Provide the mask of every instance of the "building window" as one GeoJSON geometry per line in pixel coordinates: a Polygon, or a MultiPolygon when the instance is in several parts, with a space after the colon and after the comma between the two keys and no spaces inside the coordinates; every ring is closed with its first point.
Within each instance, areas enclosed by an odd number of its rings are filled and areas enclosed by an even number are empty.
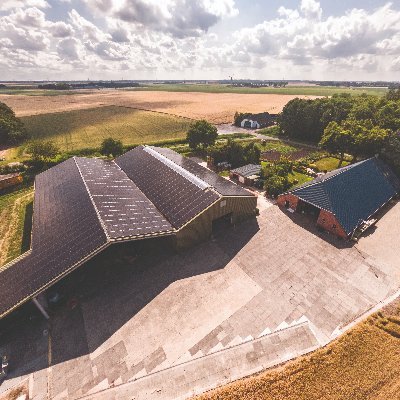
{"type": "Polygon", "coordinates": [[[222,208],[226,206],[226,200],[224,200],[220,202],[220,207],[222,208]]]}
{"type": "Polygon", "coordinates": [[[336,224],[333,224],[332,227],[334,229],[338,228],[337,227],[336,224]]]}
{"type": "Polygon", "coordinates": [[[290,202],[287,200],[286,200],[284,205],[286,209],[290,208],[290,202]]]}

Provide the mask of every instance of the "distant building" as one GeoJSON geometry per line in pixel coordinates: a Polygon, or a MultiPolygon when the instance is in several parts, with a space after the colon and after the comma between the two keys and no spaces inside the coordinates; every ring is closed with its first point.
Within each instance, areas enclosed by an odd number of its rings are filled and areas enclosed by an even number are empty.
{"type": "Polygon", "coordinates": [[[9,187],[14,186],[22,182],[23,180],[23,178],[21,174],[19,173],[13,173],[5,175],[0,175],[0,189],[3,189],[9,187]]]}
{"type": "Polygon", "coordinates": [[[360,226],[367,225],[371,218],[400,191],[400,182],[387,165],[377,158],[371,158],[327,173],[279,196],[277,201],[279,206],[295,211],[310,215],[315,219],[317,226],[342,238],[350,238],[360,226]]]}
{"type": "Polygon", "coordinates": [[[264,112],[262,113],[256,114],[252,114],[248,115],[245,119],[243,119],[240,125],[244,128],[256,129],[268,127],[276,124],[276,122],[277,114],[269,114],[268,112],[264,112]]]}
{"type": "Polygon", "coordinates": [[[255,181],[255,180],[259,179],[261,170],[261,165],[249,164],[244,166],[234,169],[230,171],[230,179],[237,181],[245,185],[249,186],[253,186],[255,181]]]}

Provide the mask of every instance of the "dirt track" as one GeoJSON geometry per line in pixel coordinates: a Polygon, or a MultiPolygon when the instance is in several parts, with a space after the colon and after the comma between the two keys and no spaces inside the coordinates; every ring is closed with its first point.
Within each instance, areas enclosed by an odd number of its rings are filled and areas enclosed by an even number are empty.
{"type": "Polygon", "coordinates": [[[40,96],[10,95],[0,95],[0,102],[4,102],[14,110],[17,116],[25,116],[30,115],[90,108],[106,105],[113,105],[130,107],[167,113],[195,119],[205,119],[216,124],[232,122],[235,111],[248,112],[258,112],[267,111],[271,113],[279,113],[286,103],[292,99],[297,97],[313,99],[317,96],[306,96],[263,94],[200,93],[192,93],[141,91],[103,90],[94,92],[86,92],[76,95],[40,96]]]}

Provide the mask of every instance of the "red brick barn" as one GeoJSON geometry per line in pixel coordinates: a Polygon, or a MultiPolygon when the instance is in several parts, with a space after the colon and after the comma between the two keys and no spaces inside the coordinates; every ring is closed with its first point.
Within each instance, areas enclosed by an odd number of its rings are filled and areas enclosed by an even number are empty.
{"type": "Polygon", "coordinates": [[[392,171],[381,161],[374,157],[330,172],[290,191],[279,196],[277,201],[279,206],[315,217],[316,225],[342,238],[350,238],[357,229],[372,217],[400,191],[400,185],[399,181],[392,171]]]}

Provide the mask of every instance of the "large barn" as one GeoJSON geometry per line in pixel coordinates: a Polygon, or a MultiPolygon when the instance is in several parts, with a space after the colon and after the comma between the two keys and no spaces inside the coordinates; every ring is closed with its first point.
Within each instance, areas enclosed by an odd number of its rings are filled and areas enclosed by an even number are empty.
{"type": "Polygon", "coordinates": [[[35,297],[70,272],[115,242],[140,240],[168,236],[172,245],[178,249],[185,248],[205,239],[211,235],[215,222],[223,219],[232,223],[246,216],[255,215],[257,199],[253,194],[207,169],[169,149],[146,146],[139,146],[113,161],[99,159],[74,157],[38,175],[35,180],[35,192],[31,250],[0,269],[0,318],[4,316],[23,303],[35,297]]]}
{"type": "Polygon", "coordinates": [[[314,217],[318,226],[342,238],[350,238],[358,228],[367,222],[400,191],[400,182],[387,165],[377,158],[373,157],[369,159],[332,171],[283,194],[278,197],[278,205],[285,208],[310,215],[314,217]]]}

